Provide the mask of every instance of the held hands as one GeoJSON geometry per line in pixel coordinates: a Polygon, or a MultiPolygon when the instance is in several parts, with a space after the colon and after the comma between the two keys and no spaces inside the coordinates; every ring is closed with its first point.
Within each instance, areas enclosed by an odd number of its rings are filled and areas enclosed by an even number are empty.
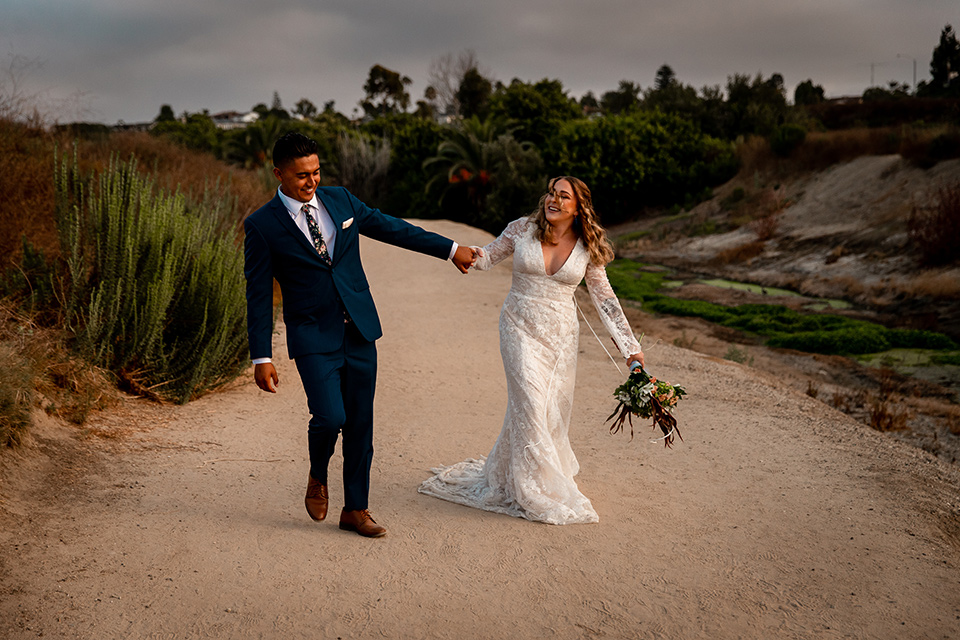
{"type": "Polygon", "coordinates": [[[272,393],[276,393],[276,388],[279,383],[279,377],[277,371],[272,363],[262,363],[255,365],[254,377],[257,385],[262,390],[272,393]]]}
{"type": "Polygon", "coordinates": [[[475,247],[467,247],[460,245],[454,254],[452,261],[457,268],[464,274],[468,273],[469,268],[473,266],[478,256],[483,253],[475,247]]]}

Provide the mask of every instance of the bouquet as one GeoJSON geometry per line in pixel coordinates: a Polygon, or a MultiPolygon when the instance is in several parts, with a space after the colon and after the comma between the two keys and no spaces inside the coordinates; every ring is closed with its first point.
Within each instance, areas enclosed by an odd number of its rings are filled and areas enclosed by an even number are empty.
{"type": "Polygon", "coordinates": [[[662,439],[666,448],[671,448],[675,435],[683,440],[671,411],[686,393],[681,386],[658,380],[647,373],[639,364],[635,363],[627,380],[616,389],[613,394],[619,401],[617,408],[606,421],[616,418],[610,428],[610,433],[617,433],[624,428],[624,421],[630,422],[632,440],[634,434],[631,416],[636,415],[641,418],[653,418],[653,428],[659,427],[664,435],[662,439]]]}

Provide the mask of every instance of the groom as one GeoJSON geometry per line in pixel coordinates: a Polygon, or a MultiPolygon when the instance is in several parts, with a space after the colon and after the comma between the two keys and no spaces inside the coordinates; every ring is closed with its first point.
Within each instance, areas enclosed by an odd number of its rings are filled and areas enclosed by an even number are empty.
{"type": "Polygon", "coordinates": [[[373,405],[377,363],[375,340],[383,333],[360,259],[359,235],[450,261],[464,274],[475,259],[473,251],[446,238],[370,208],[342,187],[320,187],[320,170],[317,142],[292,131],[277,140],[273,152],[274,174],[281,184],[272,200],[245,219],[245,266],[249,347],[257,386],[274,394],[280,379],[272,362],[273,282],[275,278],[281,289],[289,357],[294,359],[307,397],[309,413],[308,440],[310,467],[305,502],[308,514],[316,521],[324,520],[328,507],[327,468],[338,437],[342,433],[344,504],[338,527],[370,538],[386,535],[386,529],[374,521],[368,510],[369,477],[372,459],[373,405]]]}

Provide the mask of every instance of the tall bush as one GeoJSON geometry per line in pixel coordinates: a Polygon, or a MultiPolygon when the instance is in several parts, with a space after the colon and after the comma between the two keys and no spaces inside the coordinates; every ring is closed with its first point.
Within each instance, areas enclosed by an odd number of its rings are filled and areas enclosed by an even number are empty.
{"type": "Polygon", "coordinates": [[[384,211],[394,216],[431,219],[441,217],[441,212],[437,203],[440,197],[440,189],[427,190],[427,185],[431,177],[423,168],[423,163],[437,153],[437,148],[441,141],[444,128],[431,120],[410,117],[402,119],[398,118],[392,130],[386,131],[381,135],[388,136],[391,142],[391,155],[388,176],[388,186],[383,197],[384,211]]]}
{"type": "Polygon", "coordinates": [[[96,364],[114,371],[127,380],[162,397],[183,403],[236,377],[246,367],[245,306],[241,252],[232,233],[219,232],[217,218],[187,213],[184,196],[157,189],[152,178],[139,174],[136,163],[113,160],[105,170],[88,181],[81,177],[75,155],[57,158],[55,215],[61,243],[61,254],[66,263],[65,319],[82,354],[96,364]]]}
{"type": "Polygon", "coordinates": [[[801,145],[804,141],[806,137],[806,130],[800,125],[788,123],[779,127],[771,134],[769,142],[771,150],[777,155],[781,157],[786,157],[790,155],[792,151],[801,145]]]}
{"type": "Polygon", "coordinates": [[[339,175],[339,184],[345,187],[368,205],[378,207],[383,205],[382,198],[385,190],[391,155],[391,146],[388,138],[371,139],[359,133],[342,131],[338,137],[339,175]]]}
{"type": "Polygon", "coordinates": [[[602,214],[605,225],[615,223],[637,214],[646,206],[681,204],[695,199],[707,189],[731,178],[736,172],[737,162],[732,145],[703,134],[695,125],[677,116],[646,112],[591,120],[583,119],[567,122],[561,127],[544,154],[545,163],[551,175],[566,174],[581,178],[590,186],[596,208],[602,214]]]}

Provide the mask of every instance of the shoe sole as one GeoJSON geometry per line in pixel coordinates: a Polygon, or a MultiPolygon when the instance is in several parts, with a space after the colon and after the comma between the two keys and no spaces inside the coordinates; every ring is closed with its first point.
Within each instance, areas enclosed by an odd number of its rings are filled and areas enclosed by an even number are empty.
{"type": "Polygon", "coordinates": [[[338,527],[342,530],[354,532],[364,537],[373,538],[377,538],[385,536],[387,532],[385,530],[379,533],[373,534],[365,534],[361,532],[355,527],[351,525],[340,523],[338,527]]]}

